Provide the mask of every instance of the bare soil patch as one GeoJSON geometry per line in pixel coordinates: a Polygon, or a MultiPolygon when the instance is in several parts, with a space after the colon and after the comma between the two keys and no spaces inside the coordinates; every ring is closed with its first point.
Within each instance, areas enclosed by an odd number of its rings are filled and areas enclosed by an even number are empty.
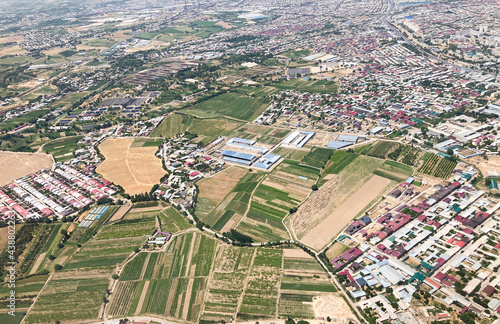
{"type": "Polygon", "coordinates": [[[122,186],[128,194],[136,195],[140,193],[149,192],[153,185],[159,182],[159,180],[166,172],[162,169],[161,160],[155,157],[156,147],[131,147],[134,138],[116,138],[104,141],[99,147],[101,153],[105,156],[105,160],[98,166],[97,171],[107,179],[122,186]]]}
{"type": "Polygon", "coordinates": [[[331,317],[333,322],[339,322],[343,323],[349,320],[354,320],[352,321],[357,322],[355,315],[351,311],[344,299],[331,294],[328,295],[315,297],[313,299],[313,307],[316,318],[324,318],[331,317]]]}
{"type": "Polygon", "coordinates": [[[482,173],[484,177],[486,177],[488,173],[488,171],[496,171],[500,173],[500,156],[492,156],[488,157],[488,160],[486,160],[482,157],[481,156],[478,156],[467,159],[466,161],[471,164],[477,167],[482,173]]]}
{"type": "Polygon", "coordinates": [[[309,259],[313,259],[313,257],[301,249],[284,249],[283,251],[285,259],[286,258],[292,258],[309,259]]]}
{"type": "Polygon", "coordinates": [[[112,223],[122,219],[128,212],[131,208],[133,206],[129,205],[125,205],[127,206],[121,206],[113,215],[107,222],[108,223],[112,223]]]}
{"type": "Polygon", "coordinates": [[[234,219],[230,219],[230,221],[229,219],[221,230],[220,232],[222,233],[229,232],[234,225],[235,225],[235,221],[234,219]]]}
{"type": "MultiPolygon", "coordinates": [[[[374,175],[359,189],[352,195],[348,198],[326,218],[304,236],[301,241],[315,249],[321,249],[335,237],[342,229],[348,225],[350,221],[384,190],[391,182],[391,180],[375,175],[374,175]]],[[[311,199],[307,202],[312,201],[318,203],[317,199],[311,199]]]]}
{"type": "Polygon", "coordinates": [[[6,185],[13,180],[39,171],[43,169],[50,169],[53,165],[53,160],[50,155],[38,153],[24,153],[6,152],[0,151],[0,171],[0,186],[6,185]]]}

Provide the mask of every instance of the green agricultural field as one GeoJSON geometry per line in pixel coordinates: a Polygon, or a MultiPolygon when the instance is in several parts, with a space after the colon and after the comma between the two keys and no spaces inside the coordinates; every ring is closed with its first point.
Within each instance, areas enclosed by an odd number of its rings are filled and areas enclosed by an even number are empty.
{"type": "Polygon", "coordinates": [[[323,168],[326,163],[330,158],[332,156],[333,150],[324,148],[314,148],[302,159],[302,163],[311,166],[318,168],[323,168]]]}
{"type": "Polygon", "coordinates": [[[159,34],[157,33],[150,33],[146,32],[136,35],[135,38],[137,38],[147,40],[151,40],[157,36],[159,34]]]}
{"type": "Polygon", "coordinates": [[[110,40],[102,38],[101,38],[99,39],[94,39],[86,41],[83,42],[83,45],[100,48],[101,47],[108,48],[112,46],[118,42],[110,40]]]}
{"type": "MultiPolygon", "coordinates": [[[[248,212],[243,220],[236,229],[242,233],[251,236],[254,240],[263,242],[283,239],[288,237],[286,230],[281,220],[288,214],[290,209],[297,206],[305,197],[305,195],[293,194],[264,184],[260,184],[255,192],[248,212]]],[[[304,193],[308,192],[307,188],[304,193]]]]}
{"type": "Polygon", "coordinates": [[[191,226],[185,217],[178,212],[175,208],[169,207],[163,211],[159,216],[160,223],[160,227],[163,232],[174,233],[187,229],[191,226]]]}
{"type": "Polygon", "coordinates": [[[165,252],[155,253],[139,253],[124,269],[117,292],[112,296],[109,306],[110,312],[113,316],[130,315],[137,313],[147,313],[157,315],[161,317],[172,318],[196,322],[199,317],[207,283],[207,278],[210,274],[216,247],[216,241],[201,233],[196,232],[182,235],[174,238],[165,252]],[[143,289],[147,289],[145,301],[141,305],[138,298],[142,294],[143,289]]]}
{"type": "Polygon", "coordinates": [[[413,174],[413,169],[406,165],[393,161],[386,160],[377,170],[372,173],[389,179],[398,182],[402,182],[406,180],[410,176],[413,174]]]}
{"type": "Polygon", "coordinates": [[[333,81],[329,81],[325,83],[321,79],[320,81],[316,80],[303,80],[299,78],[294,80],[286,81],[281,83],[270,85],[274,87],[279,90],[294,90],[315,93],[336,93],[338,88],[337,84],[333,81]]]}
{"type": "Polygon", "coordinates": [[[175,114],[173,114],[166,117],[151,134],[151,137],[158,137],[171,138],[176,136],[176,135],[184,133],[188,129],[191,124],[193,118],[190,116],[175,114]]]}
{"type": "Polygon", "coordinates": [[[0,123],[0,131],[7,130],[11,130],[15,128],[24,124],[28,124],[35,123],[38,118],[40,118],[49,112],[50,112],[50,109],[39,109],[41,110],[37,110],[29,112],[19,117],[16,117],[6,121],[0,123]]]}
{"type": "Polygon", "coordinates": [[[207,144],[209,143],[218,137],[228,132],[241,125],[241,123],[233,120],[221,118],[217,118],[203,119],[195,118],[192,123],[188,130],[191,134],[197,134],[198,136],[194,141],[200,142],[203,144],[207,144]]]}
{"type": "Polygon", "coordinates": [[[76,276],[61,279],[53,278],[42,292],[25,321],[27,323],[54,322],[60,320],[71,320],[76,321],[86,319],[97,319],[99,310],[101,307],[108,285],[108,276],[81,273],[76,276]],[[74,307],[68,307],[68,305],[74,305],[74,307]]]}
{"type": "Polygon", "coordinates": [[[173,114],[166,117],[158,127],[152,132],[151,137],[158,137],[171,138],[188,131],[193,134],[197,134],[199,136],[193,141],[199,141],[207,144],[216,138],[241,125],[241,123],[236,121],[222,118],[204,118],[202,119],[187,115],[173,114]]]}
{"type": "Polygon", "coordinates": [[[451,174],[455,168],[457,164],[457,162],[444,158],[434,154],[424,157],[427,158],[422,166],[418,171],[422,173],[427,174],[440,178],[448,178],[451,174]]]}
{"type": "Polygon", "coordinates": [[[81,269],[85,268],[90,269],[112,269],[118,264],[124,261],[138,247],[146,240],[140,236],[135,237],[118,239],[102,240],[93,240],[89,241],[85,244],[74,254],[71,257],[64,266],[64,271],[75,269],[81,269]]]}
{"type": "Polygon", "coordinates": [[[78,148],[76,143],[84,137],[82,136],[74,136],[70,137],[57,139],[48,143],[43,146],[43,151],[48,154],[52,154],[54,157],[56,162],[61,162],[69,160],[73,158],[73,152],[78,148]]]}
{"type": "Polygon", "coordinates": [[[122,220],[116,223],[104,226],[98,233],[96,237],[97,240],[101,240],[110,239],[130,237],[152,235],[155,229],[155,217],[147,217],[149,218],[138,219],[122,220]]]}
{"type": "Polygon", "coordinates": [[[5,324],[20,324],[26,314],[25,312],[14,312],[15,316],[13,316],[7,313],[0,313],[0,323],[5,324]]]}
{"type": "Polygon", "coordinates": [[[299,184],[304,184],[305,181],[308,186],[313,185],[318,177],[320,171],[318,168],[309,166],[310,165],[301,164],[294,160],[285,160],[277,167],[276,167],[272,174],[272,177],[280,178],[280,179],[293,182],[299,184]],[[307,178],[302,180],[297,177],[307,178]]]}
{"type": "Polygon", "coordinates": [[[131,147],[159,147],[163,142],[163,140],[161,139],[153,139],[139,138],[135,138],[132,144],[131,143],[131,147]]]}
{"type": "Polygon", "coordinates": [[[330,174],[338,174],[346,167],[354,161],[359,155],[357,154],[349,153],[345,151],[336,151],[332,156],[330,160],[327,164],[323,173],[323,176],[330,174]]]}
{"type": "Polygon", "coordinates": [[[312,257],[308,258],[304,258],[286,257],[286,252],[283,264],[284,275],[281,281],[280,288],[280,294],[278,311],[280,316],[296,318],[314,318],[314,312],[311,303],[314,296],[329,294],[337,292],[335,287],[328,276],[317,262],[312,257]]]}
{"type": "Polygon", "coordinates": [[[298,161],[300,161],[308,154],[309,150],[295,149],[283,147],[280,146],[271,153],[276,154],[282,156],[283,158],[298,161]]]}
{"type": "Polygon", "coordinates": [[[238,311],[237,318],[241,320],[248,320],[262,318],[271,318],[276,316],[276,310],[278,295],[278,287],[277,283],[280,276],[280,270],[282,263],[282,259],[283,255],[282,250],[262,249],[257,249],[254,261],[247,280],[247,286],[243,295],[242,304],[238,311]]]}
{"type": "Polygon", "coordinates": [[[256,141],[262,143],[275,145],[281,142],[290,132],[290,130],[285,130],[281,129],[257,125],[245,125],[234,130],[227,134],[227,136],[234,137],[242,138],[256,141]]]}
{"type": "Polygon", "coordinates": [[[195,105],[184,110],[186,113],[201,117],[224,116],[240,120],[247,121],[253,120],[257,117],[269,106],[271,99],[267,98],[257,98],[249,97],[236,93],[226,93],[196,104],[195,105]]]}

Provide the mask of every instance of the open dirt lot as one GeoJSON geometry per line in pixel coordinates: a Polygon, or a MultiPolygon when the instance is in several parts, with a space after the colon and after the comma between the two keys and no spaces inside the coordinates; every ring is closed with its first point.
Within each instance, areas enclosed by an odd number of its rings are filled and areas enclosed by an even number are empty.
{"type": "Polygon", "coordinates": [[[471,164],[477,167],[482,173],[484,177],[486,177],[488,173],[488,171],[496,171],[500,173],[500,156],[489,156],[487,161],[482,156],[478,156],[467,159],[466,158],[466,162],[471,164]]]}
{"type": "Polygon", "coordinates": [[[355,315],[351,311],[347,304],[343,298],[339,297],[329,294],[330,295],[315,297],[313,299],[313,307],[316,318],[327,318],[329,315],[333,322],[338,323],[348,323],[350,319],[357,323],[355,315]]]}
{"type": "Polygon", "coordinates": [[[247,172],[247,170],[243,168],[233,166],[219,173],[212,177],[203,180],[198,183],[200,191],[199,196],[201,198],[206,198],[214,201],[215,202],[220,203],[224,198],[234,187],[237,183],[247,172]]]}
{"type": "MultiPolygon", "coordinates": [[[[381,193],[392,181],[374,174],[365,184],[330,213],[329,216],[322,221],[306,234],[301,240],[305,244],[315,249],[320,250],[336,236],[344,227],[348,225],[350,221],[381,193]]],[[[306,210],[322,212],[315,208],[319,202],[317,197],[321,195],[312,196],[302,207],[306,210]]],[[[322,190],[328,183],[321,188],[322,190]]],[[[316,193],[325,193],[319,191],[316,193]]],[[[333,179],[329,181],[337,181],[333,179]]]]}
{"type": "Polygon", "coordinates": [[[53,160],[50,155],[38,153],[17,153],[0,151],[0,186],[6,185],[15,179],[34,173],[43,169],[50,169],[53,165],[53,160]]]}
{"type": "Polygon", "coordinates": [[[105,157],[104,162],[100,164],[96,171],[109,180],[122,186],[127,193],[133,195],[150,191],[153,185],[158,183],[160,179],[165,173],[161,165],[161,160],[155,157],[156,147],[131,147],[134,138],[118,138],[114,139],[109,139],[103,142],[99,147],[100,151],[105,157]]]}

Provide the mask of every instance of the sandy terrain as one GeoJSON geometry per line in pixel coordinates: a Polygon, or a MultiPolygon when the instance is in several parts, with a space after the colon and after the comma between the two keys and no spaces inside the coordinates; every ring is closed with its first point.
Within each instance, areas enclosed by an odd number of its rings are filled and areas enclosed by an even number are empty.
{"type": "Polygon", "coordinates": [[[487,160],[480,156],[476,156],[465,160],[467,161],[467,162],[477,167],[482,173],[484,177],[487,177],[488,173],[488,171],[496,171],[500,174],[500,156],[489,156],[487,160]]]}
{"type": "Polygon", "coordinates": [[[224,198],[234,187],[237,183],[247,172],[247,170],[243,168],[233,166],[219,173],[212,177],[203,180],[198,183],[200,191],[199,197],[209,199],[215,202],[220,203],[224,198]]]}
{"type": "MultiPolygon", "coordinates": [[[[301,240],[305,244],[317,250],[321,249],[328,243],[359,213],[387,187],[391,182],[391,180],[375,175],[374,175],[359,189],[349,197],[328,216],[305,235],[301,240]]],[[[317,199],[311,199],[301,207],[306,207],[307,204],[318,204],[317,199]]],[[[334,179],[331,181],[337,181],[334,179]]]]}
{"type": "Polygon", "coordinates": [[[38,153],[17,153],[0,151],[0,171],[0,186],[6,185],[15,179],[34,173],[43,169],[50,169],[53,165],[53,160],[50,155],[38,153]]]}
{"type": "Polygon", "coordinates": [[[330,295],[314,297],[313,300],[313,307],[316,318],[322,318],[331,317],[333,322],[338,323],[348,323],[350,319],[357,323],[355,315],[351,311],[347,304],[343,298],[339,297],[329,294],[330,295]]]}
{"type": "Polygon", "coordinates": [[[122,186],[127,193],[133,195],[150,191],[153,185],[158,183],[160,178],[165,174],[161,164],[161,160],[155,157],[156,147],[131,147],[134,138],[120,138],[116,139],[109,139],[103,142],[99,147],[101,153],[105,156],[105,160],[100,164],[96,171],[109,180],[122,186]]]}

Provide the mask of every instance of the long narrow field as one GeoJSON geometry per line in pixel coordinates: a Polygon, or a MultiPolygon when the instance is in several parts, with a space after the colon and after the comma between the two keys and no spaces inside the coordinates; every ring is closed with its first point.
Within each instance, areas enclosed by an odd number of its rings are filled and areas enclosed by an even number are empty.
{"type": "Polygon", "coordinates": [[[332,212],[322,221],[302,237],[301,241],[305,244],[313,248],[318,250],[322,248],[333,239],[333,237],[343,229],[360,212],[373,200],[383,192],[391,184],[391,180],[375,175],[373,175],[367,182],[332,212]]]}
{"type": "Polygon", "coordinates": [[[105,160],[99,165],[96,171],[101,174],[107,179],[122,186],[128,194],[137,194],[147,192],[151,189],[154,184],[158,183],[160,178],[165,174],[161,164],[161,160],[155,157],[156,147],[131,147],[134,140],[133,138],[117,138],[115,139],[109,139],[103,142],[99,147],[100,151],[105,156],[105,160]]]}
{"type": "Polygon", "coordinates": [[[293,233],[303,242],[316,249],[320,249],[334,237],[355,217],[365,210],[368,206],[390,190],[398,181],[402,181],[412,174],[412,168],[393,161],[387,161],[344,151],[336,151],[327,163],[319,181],[320,189],[312,194],[309,200],[300,207],[297,213],[293,214],[287,221],[293,233]]]}

